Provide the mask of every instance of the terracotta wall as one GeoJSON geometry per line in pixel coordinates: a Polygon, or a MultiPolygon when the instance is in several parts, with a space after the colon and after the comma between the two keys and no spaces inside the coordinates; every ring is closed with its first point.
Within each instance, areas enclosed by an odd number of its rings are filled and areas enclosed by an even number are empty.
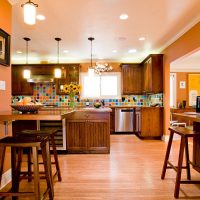
{"type": "Polygon", "coordinates": [[[169,75],[170,77],[170,63],[183,56],[191,53],[196,51],[200,49],[200,22],[199,22],[181,37],[169,46],[162,52],[164,55],[164,72],[163,70],[164,76],[164,105],[165,109],[164,110],[164,134],[168,134],[169,121],[170,117],[170,101],[169,103],[170,96],[169,79],[170,81],[169,75]]]}
{"type": "MultiPolygon", "coordinates": [[[[9,110],[10,108],[11,90],[11,66],[7,67],[0,65],[0,79],[1,81],[5,81],[6,85],[6,90],[0,90],[0,111],[2,111],[9,110]]],[[[4,30],[6,32],[11,35],[11,18],[12,10],[11,6],[7,0],[0,0],[0,28],[4,30]]],[[[0,122],[0,138],[3,137],[4,137],[4,126],[2,122],[0,122]]],[[[7,169],[9,168],[8,161],[5,163],[7,163],[5,168],[7,169]]],[[[11,128],[9,125],[9,133],[11,133],[11,128]]]]}

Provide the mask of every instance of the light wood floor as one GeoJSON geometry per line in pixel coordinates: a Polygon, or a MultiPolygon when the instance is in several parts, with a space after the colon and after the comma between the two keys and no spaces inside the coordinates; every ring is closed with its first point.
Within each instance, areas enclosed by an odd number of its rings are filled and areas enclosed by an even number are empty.
{"type": "MultiPolygon", "coordinates": [[[[166,147],[167,144],[162,141],[156,140],[141,140],[133,135],[111,135],[111,151],[109,155],[101,154],[102,155],[90,154],[81,154],[59,155],[63,181],[55,183],[55,200],[168,200],[173,199],[175,177],[175,173],[172,169],[167,171],[165,180],[160,180],[161,173],[166,147]]],[[[180,199],[200,199],[200,185],[181,185],[180,199]]],[[[178,146],[179,142],[177,140],[173,146],[171,160],[176,161],[178,146]]],[[[192,178],[200,180],[200,175],[192,169],[192,178]]],[[[25,180],[23,182],[23,188],[30,187],[25,180]]],[[[183,173],[183,177],[185,177],[185,173],[183,173]]]]}

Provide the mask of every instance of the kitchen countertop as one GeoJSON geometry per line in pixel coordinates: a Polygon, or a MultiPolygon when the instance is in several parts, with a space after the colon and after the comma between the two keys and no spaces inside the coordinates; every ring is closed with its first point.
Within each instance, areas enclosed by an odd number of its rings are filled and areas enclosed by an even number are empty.
{"type": "Polygon", "coordinates": [[[74,110],[66,108],[61,107],[59,108],[44,108],[37,113],[32,113],[22,114],[17,111],[8,111],[0,112],[0,121],[4,121],[21,120],[61,120],[65,118],[66,118],[67,115],[73,112],[109,112],[113,111],[109,108],[98,108],[100,109],[92,108],[78,108],[74,110]]]}

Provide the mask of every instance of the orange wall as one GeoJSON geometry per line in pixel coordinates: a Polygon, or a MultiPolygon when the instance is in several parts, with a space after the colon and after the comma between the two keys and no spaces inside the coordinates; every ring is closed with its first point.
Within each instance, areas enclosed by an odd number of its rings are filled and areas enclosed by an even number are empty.
{"type": "MultiPolygon", "coordinates": [[[[1,81],[5,81],[6,85],[6,90],[0,90],[0,111],[10,110],[11,94],[11,66],[7,67],[0,65],[0,79],[1,81]]],[[[12,8],[8,1],[6,0],[0,0],[0,28],[4,30],[6,32],[11,35],[11,22],[12,8]]],[[[4,137],[4,126],[1,121],[0,124],[0,138],[3,137],[4,137]]],[[[9,168],[8,163],[9,163],[7,160],[6,164],[7,163],[5,168],[7,169],[9,168]]],[[[11,132],[11,128],[9,125],[9,132],[11,132]]]]}
{"type": "Polygon", "coordinates": [[[175,60],[185,55],[198,50],[200,49],[200,22],[199,22],[181,37],[169,46],[162,52],[164,55],[164,71],[163,69],[164,77],[164,126],[164,134],[168,134],[169,121],[170,117],[170,105],[169,107],[170,101],[170,92],[169,83],[170,77],[169,79],[170,73],[170,63],[175,60]]]}

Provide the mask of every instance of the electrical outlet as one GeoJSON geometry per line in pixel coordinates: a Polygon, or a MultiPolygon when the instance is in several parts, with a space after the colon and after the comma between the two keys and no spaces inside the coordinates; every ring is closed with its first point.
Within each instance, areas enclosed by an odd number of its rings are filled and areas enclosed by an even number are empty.
{"type": "Polygon", "coordinates": [[[0,81],[0,90],[5,90],[6,86],[5,85],[5,81],[0,81]]]}

